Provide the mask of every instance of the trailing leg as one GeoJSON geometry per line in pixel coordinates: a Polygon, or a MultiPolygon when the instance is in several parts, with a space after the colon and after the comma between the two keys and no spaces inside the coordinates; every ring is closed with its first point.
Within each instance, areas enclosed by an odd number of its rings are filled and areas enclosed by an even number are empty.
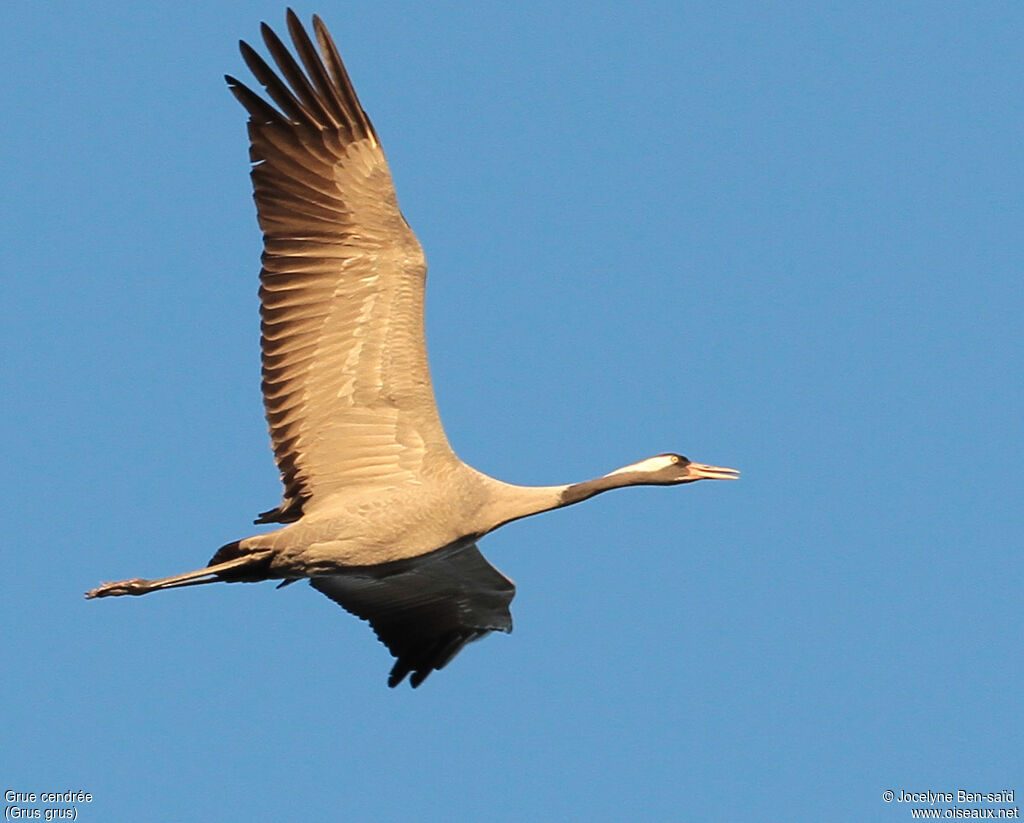
{"type": "Polygon", "coordinates": [[[270,555],[269,551],[241,555],[225,561],[212,564],[202,569],[159,579],[151,580],[137,578],[104,584],[85,593],[85,597],[89,599],[112,596],[133,595],[140,595],[159,590],[224,581],[254,581],[265,578],[265,570],[263,575],[256,573],[256,566],[264,570],[270,555]],[[247,568],[248,574],[242,570],[247,568]]]}

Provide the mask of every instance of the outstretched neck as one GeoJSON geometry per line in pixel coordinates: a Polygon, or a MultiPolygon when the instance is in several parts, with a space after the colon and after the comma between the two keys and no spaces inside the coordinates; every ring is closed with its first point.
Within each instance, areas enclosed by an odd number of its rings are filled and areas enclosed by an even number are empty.
{"type": "Polygon", "coordinates": [[[703,479],[737,479],[739,472],[734,469],[697,463],[677,454],[661,454],[615,470],[597,478],[579,483],[560,486],[530,487],[507,484],[477,472],[475,487],[484,494],[476,499],[482,505],[477,509],[478,537],[515,519],[577,503],[611,489],[641,485],[677,485],[703,479]]]}
{"type": "Polygon", "coordinates": [[[560,506],[571,505],[582,501],[608,490],[643,484],[647,479],[639,472],[620,469],[600,477],[564,487],[561,497],[560,506]]]}
{"type": "Polygon", "coordinates": [[[511,521],[580,502],[607,490],[645,483],[642,473],[620,469],[603,476],[579,483],[553,486],[521,486],[495,481],[499,486],[485,512],[486,527],[483,532],[490,531],[511,521]]]}

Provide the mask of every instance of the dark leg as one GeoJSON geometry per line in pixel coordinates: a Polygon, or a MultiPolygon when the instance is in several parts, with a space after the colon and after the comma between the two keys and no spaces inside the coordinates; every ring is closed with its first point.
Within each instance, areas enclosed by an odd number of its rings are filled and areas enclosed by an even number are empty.
{"type": "Polygon", "coordinates": [[[132,595],[141,595],[158,590],[217,582],[222,579],[218,576],[224,572],[266,560],[266,553],[249,554],[183,574],[152,580],[138,578],[104,584],[85,593],[85,598],[90,599],[113,596],[132,595]]]}

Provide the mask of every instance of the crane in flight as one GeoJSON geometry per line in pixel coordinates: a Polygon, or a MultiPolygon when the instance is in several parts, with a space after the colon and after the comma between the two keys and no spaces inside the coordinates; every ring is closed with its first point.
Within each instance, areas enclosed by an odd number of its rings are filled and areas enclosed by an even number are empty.
{"type": "Polygon", "coordinates": [[[579,502],[611,489],[641,485],[679,485],[703,479],[735,479],[737,470],[692,462],[679,454],[659,454],[580,483],[535,487],[507,484],[476,470],[457,458],[442,428],[430,380],[424,334],[423,309],[426,267],[420,244],[400,211],[381,143],[353,88],[333,40],[319,16],[313,19],[314,42],[290,8],[286,20],[297,59],[265,22],[261,31],[277,72],[246,42],[240,44],[243,58],[272,103],[229,75],[228,87],[248,113],[253,189],[264,245],[261,276],[262,391],[275,459],[284,486],[283,501],[254,522],[283,524],[276,530],[240,539],[221,547],[204,568],[170,577],[106,583],[86,593],[87,598],[133,595],[204,583],[279,580],[281,586],[303,579],[371,626],[396,659],[387,682],[393,688],[407,676],[415,689],[432,671],[442,669],[467,643],[495,631],[511,632],[512,581],[491,566],[476,547],[478,539],[510,521],[579,502]]]}

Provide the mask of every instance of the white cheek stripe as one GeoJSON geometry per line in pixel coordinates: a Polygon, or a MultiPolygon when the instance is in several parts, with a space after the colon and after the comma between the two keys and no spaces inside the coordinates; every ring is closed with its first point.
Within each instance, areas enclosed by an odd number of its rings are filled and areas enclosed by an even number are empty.
{"type": "Polygon", "coordinates": [[[620,468],[606,474],[605,477],[616,475],[629,472],[652,472],[659,471],[673,465],[677,462],[672,456],[660,455],[659,456],[648,458],[637,463],[620,468]]]}

